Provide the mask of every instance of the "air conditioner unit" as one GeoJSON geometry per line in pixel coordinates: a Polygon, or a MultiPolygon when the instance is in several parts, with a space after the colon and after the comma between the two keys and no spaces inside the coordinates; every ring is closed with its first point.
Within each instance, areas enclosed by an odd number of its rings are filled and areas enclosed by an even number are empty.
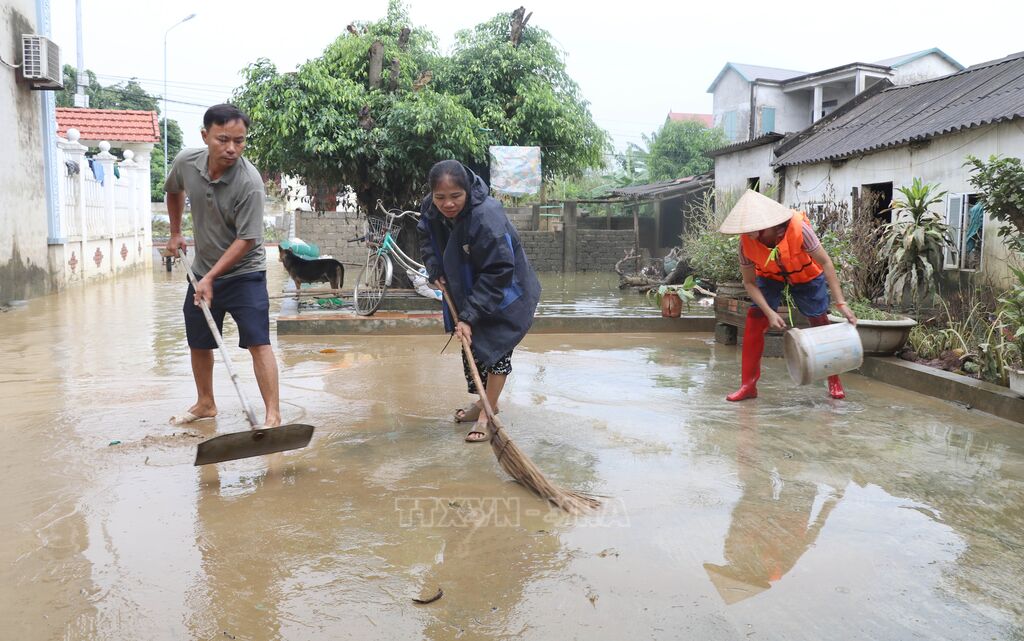
{"type": "Polygon", "coordinates": [[[33,34],[22,34],[22,76],[31,83],[33,89],[50,90],[58,90],[63,88],[62,74],[59,47],[53,42],[44,36],[33,34]]]}

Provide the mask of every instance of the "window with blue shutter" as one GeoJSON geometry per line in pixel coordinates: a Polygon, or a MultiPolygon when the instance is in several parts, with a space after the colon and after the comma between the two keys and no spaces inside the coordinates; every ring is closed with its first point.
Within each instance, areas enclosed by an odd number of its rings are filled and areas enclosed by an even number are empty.
{"type": "Polygon", "coordinates": [[[775,117],[776,109],[771,107],[763,107],[761,115],[761,133],[763,134],[773,132],[775,131],[775,117]]]}
{"type": "Polygon", "coordinates": [[[724,114],[723,125],[725,135],[730,141],[734,141],[736,138],[736,111],[731,111],[724,114]]]}

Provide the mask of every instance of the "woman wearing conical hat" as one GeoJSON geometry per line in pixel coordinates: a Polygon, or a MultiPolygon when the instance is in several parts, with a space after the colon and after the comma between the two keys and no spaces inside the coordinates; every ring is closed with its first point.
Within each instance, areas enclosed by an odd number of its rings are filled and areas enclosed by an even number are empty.
{"type": "MultiPolygon", "coordinates": [[[[760,376],[760,364],[765,341],[765,333],[770,329],[784,329],[787,323],[777,312],[785,287],[789,286],[793,301],[812,326],[828,325],[829,291],[842,315],[851,323],[856,324],[856,318],[846,303],[832,261],[816,236],[805,213],[788,208],[755,191],[747,190],[729,213],[719,230],[723,233],[740,235],[739,257],[744,286],[754,304],[748,309],[742,347],[741,388],[726,398],[731,402],[757,397],[756,384],[760,376]]],[[[832,398],[843,399],[845,393],[837,375],[828,377],[828,391],[832,398]]]]}

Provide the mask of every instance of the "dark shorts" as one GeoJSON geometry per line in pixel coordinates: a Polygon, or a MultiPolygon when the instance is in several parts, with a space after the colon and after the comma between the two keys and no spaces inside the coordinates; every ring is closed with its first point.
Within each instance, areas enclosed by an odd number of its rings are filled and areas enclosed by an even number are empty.
{"type": "MultiPolygon", "coordinates": [[[[473,358],[480,375],[481,381],[486,389],[488,374],[505,375],[510,374],[512,370],[511,363],[512,350],[506,354],[502,356],[490,367],[482,367],[480,362],[473,358]]],[[[474,381],[464,352],[462,352],[464,371],[468,386],[468,390],[470,394],[478,394],[477,389],[474,381]]]]}
{"type": "MultiPolygon", "coordinates": [[[[225,314],[230,313],[238,329],[239,337],[239,347],[244,349],[250,347],[270,344],[269,317],[269,302],[266,279],[266,272],[260,271],[215,280],[211,312],[218,329],[222,334],[225,314]]],[[[200,307],[194,304],[194,289],[190,283],[183,305],[183,310],[189,347],[195,349],[217,349],[217,344],[200,307]]]]}
{"type": "MultiPolygon", "coordinates": [[[[829,291],[823,274],[808,282],[799,284],[791,285],[790,292],[799,311],[808,318],[819,316],[827,313],[830,302],[829,291]]],[[[785,283],[761,277],[757,277],[757,284],[771,309],[778,309],[782,302],[785,283]]]]}

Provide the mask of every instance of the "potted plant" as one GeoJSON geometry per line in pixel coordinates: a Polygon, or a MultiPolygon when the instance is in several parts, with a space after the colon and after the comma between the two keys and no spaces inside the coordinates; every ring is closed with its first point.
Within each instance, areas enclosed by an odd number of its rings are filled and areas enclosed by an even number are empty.
{"type": "Polygon", "coordinates": [[[944,250],[952,244],[948,228],[941,215],[930,210],[932,206],[943,201],[946,191],[939,192],[937,185],[925,184],[918,178],[914,178],[911,186],[897,188],[902,198],[893,201],[889,210],[895,213],[894,220],[881,228],[881,257],[886,263],[885,288],[887,303],[899,302],[906,291],[909,295],[916,306],[934,293],[938,277],[941,272],[944,250]]]}
{"type": "Polygon", "coordinates": [[[695,295],[693,291],[695,283],[693,276],[688,276],[683,284],[673,285],[661,285],[647,291],[648,298],[653,297],[656,306],[660,307],[663,317],[680,318],[683,305],[689,306],[689,301],[693,300],[695,295]]]}
{"type": "Polygon", "coordinates": [[[1004,335],[1011,346],[1006,364],[1007,376],[1010,388],[1018,394],[1024,396],[1024,269],[1010,268],[1018,281],[999,299],[1000,307],[1000,316],[1003,322],[1004,335]]]}
{"type": "MultiPolygon", "coordinates": [[[[913,328],[918,323],[909,317],[880,310],[863,300],[849,300],[848,304],[858,321],[856,327],[863,346],[865,355],[891,355],[897,353],[905,346],[913,328]]],[[[845,318],[834,308],[830,312],[829,317],[832,322],[845,322],[845,318]]]]}

